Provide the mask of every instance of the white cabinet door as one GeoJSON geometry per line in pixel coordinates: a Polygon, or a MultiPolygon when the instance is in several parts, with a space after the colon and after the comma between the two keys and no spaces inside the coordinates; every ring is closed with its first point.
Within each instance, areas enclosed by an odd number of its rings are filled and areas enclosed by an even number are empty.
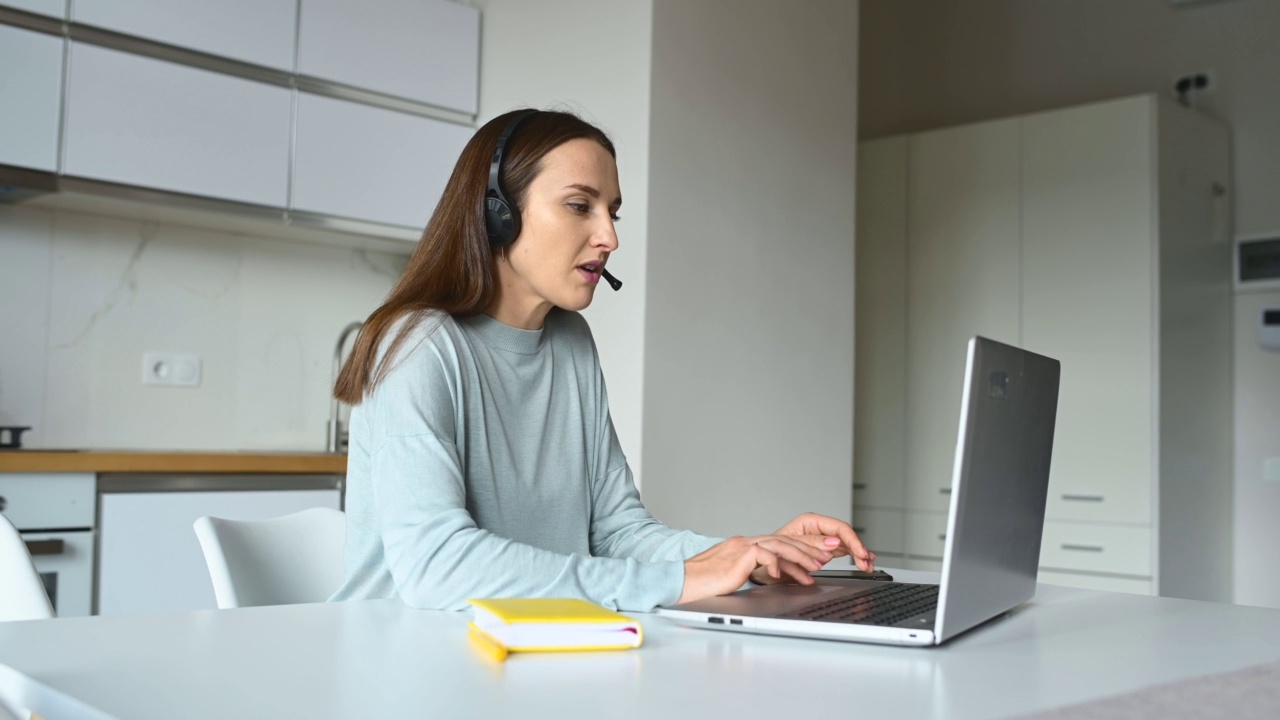
{"type": "Polygon", "coordinates": [[[1023,338],[1027,348],[1061,360],[1062,372],[1048,508],[1049,519],[1150,523],[1153,462],[1154,314],[1154,188],[1151,130],[1153,123],[1151,97],[1142,97],[1029,116],[1023,122],[1023,338]]]}
{"type": "Polygon", "coordinates": [[[0,163],[45,171],[56,171],[58,155],[58,131],[62,86],[63,38],[6,26],[0,26],[0,104],[3,130],[0,130],[0,163]]]}
{"type": "MultiPolygon", "coordinates": [[[[10,7],[29,12],[61,18],[66,18],[66,0],[4,0],[0,2],[0,7],[10,7]]],[[[1,41],[0,46],[4,46],[1,41]]]]}
{"type": "Polygon", "coordinates": [[[983,123],[910,136],[908,151],[907,256],[907,356],[906,447],[907,508],[947,512],[959,418],[967,342],[973,334],[1015,345],[1019,344],[1019,121],[1015,119],[983,123]]]}
{"type": "Polygon", "coordinates": [[[302,0],[301,7],[298,73],[474,114],[477,109],[480,12],[476,8],[444,0],[368,0],[358,3],[347,0],[302,0]]]}
{"type": "Polygon", "coordinates": [[[905,521],[903,511],[861,508],[855,508],[853,515],[853,527],[865,545],[879,556],[888,556],[901,557],[905,552],[905,521]]]}
{"type": "Polygon", "coordinates": [[[265,519],[316,507],[339,508],[339,490],[108,493],[101,496],[98,602],[99,615],[174,612],[217,608],[204,556],[192,526],[195,520],[204,515],[240,520],[265,519]]]}
{"type": "Polygon", "coordinates": [[[292,102],[290,90],[102,48],[72,43],[65,137],[65,174],[190,194],[284,208],[286,203],[292,102]]]}
{"type": "Polygon", "coordinates": [[[71,7],[74,21],[202,52],[283,70],[291,71],[294,67],[297,0],[137,0],[75,0],[71,7]]]}
{"type": "Polygon", "coordinates": [[[469,128],[405,113],[307,94],[299,93],[292,203],[291,209],[418,228],[422,228],[433,211],[461,151],[473,131],[469,128]]]}
{"type": "Polygon", "coordinates": [[[906,259],[907,141],[905,136],[862,143],[858,152],[858,196],[856,262],[856,324],[854,491],[854,510],[865,507],[902,508],[905,494],[906,366],[906,259]]]}

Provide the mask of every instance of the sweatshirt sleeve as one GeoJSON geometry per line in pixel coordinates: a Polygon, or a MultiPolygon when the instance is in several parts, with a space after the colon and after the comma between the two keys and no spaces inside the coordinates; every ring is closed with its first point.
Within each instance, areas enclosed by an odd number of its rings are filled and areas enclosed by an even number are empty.
{"type": "Polygon", "coordinates": [[[677,561],[681,562],[717,544],[724,539],[674,529],[659,522],[643,505],[611,419],[607,389],[597,350],[585,320],[580,320],[580,328],[588,339],[594,370],[593,377],[597,434],[596,445],[600,451],[595,463],[596,471],[592,480],[592,504],[590,537],[592,555],[618,558],[633,558],[645,561],[677,561]]]}
{"type": "Polygon", "coordinates": [[[606,428],[608,453],[607,470],[593,480],[591,547],[594,555],[616,558],[629,557],[644,561],[679,561],[683,569],[683,561],[721,542],[722,538],[705,536],[691,531],[676,530],[661,523],[644,507],[634,483],[633,476],[620,447],[610,419],[606,416],[606,428]]]}
{"type": "Polygon", "coordinates": [[[454,400],[459,382],[455,358],[448,358],[448,348],[426,342],[386,377],[371,400],[375,402],[380,436],[370,455],[374,503],[386,562],[400,598],[413,608],[461,609],[474,597],[579,597],[617,610],[646,611],[677,600],[683,588],[683,565],[674,555],[653,563],[634,557],[594,557],[560,554],[502,537],[478,527],[468,510],[461,458],[455,443],[457,411],[454,400]]]}

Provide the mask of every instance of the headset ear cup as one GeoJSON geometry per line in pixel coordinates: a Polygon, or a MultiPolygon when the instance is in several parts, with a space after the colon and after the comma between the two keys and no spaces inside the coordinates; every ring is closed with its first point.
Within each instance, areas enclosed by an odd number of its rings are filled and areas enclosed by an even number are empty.
{"type": "Polygon", "coordinates": [[[504,200],[494,197],[487,197],[485,205],[485,217],[487,234],[492,247],[502,247],[512,242],[518,233],[518,220],[509,206],[504,200]]]}

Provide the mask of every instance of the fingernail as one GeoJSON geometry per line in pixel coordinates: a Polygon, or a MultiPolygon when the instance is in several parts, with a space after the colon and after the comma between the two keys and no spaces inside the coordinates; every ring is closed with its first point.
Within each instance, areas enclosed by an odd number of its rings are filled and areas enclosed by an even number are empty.
{"type": "Polygon", "coordinates": [[[824,544],[829,547],[834,547],[840,544],[840,539],[833,537],[828,537],[824,540],[824,544]]]}

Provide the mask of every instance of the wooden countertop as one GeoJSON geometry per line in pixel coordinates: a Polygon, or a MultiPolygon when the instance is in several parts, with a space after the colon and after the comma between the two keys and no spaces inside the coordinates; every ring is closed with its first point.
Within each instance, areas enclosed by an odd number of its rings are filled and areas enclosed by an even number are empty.
{"type": "Polygon", "coordinates": [[[0,472],[45,472],[234,474],[345,474],[347,457],[341,454],[288,452],[150,451],[103,450],[72,451],[50,450],[0,450],[0,472]]]}

